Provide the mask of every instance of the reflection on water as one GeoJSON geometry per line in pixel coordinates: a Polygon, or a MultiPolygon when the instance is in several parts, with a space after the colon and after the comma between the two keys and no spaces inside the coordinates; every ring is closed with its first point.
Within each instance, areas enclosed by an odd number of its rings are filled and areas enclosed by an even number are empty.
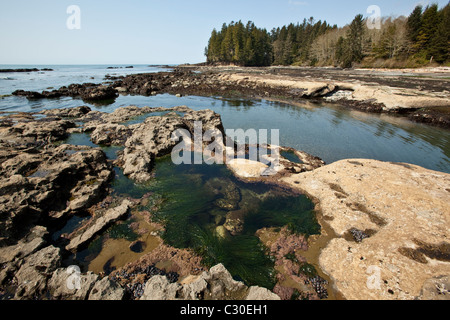
{"type": "MultiPolygon", "coordinates": [[[[412,122],[400,117],[360,112],[329,104],[312,104],[308,102],[297,102],[293,105],[265,100],[230,99],[192,96],[186,96],[180,98],[167,94],[148,97],[138,96],[119,96],[113,104],[105,106],[96,106],[88,104],[93,110],[112,112],[117,108],[132,105],[158,107],[171,107],[185,105],[195,110],[210,109],[220,114],[226,129],[280,129],[280,145],[305,151],[321,158],[328,163],[351,158],[364,158],[386,161],[411,163],[430,169],[450,173],[450,131],[412,122]]],[[[0,108],[9,111],[37,111],[50,108],[75,107],[87,104],[78,99],[66,98],[30,101],[22,97],[6,97],[0,101],[0,108]]]]}

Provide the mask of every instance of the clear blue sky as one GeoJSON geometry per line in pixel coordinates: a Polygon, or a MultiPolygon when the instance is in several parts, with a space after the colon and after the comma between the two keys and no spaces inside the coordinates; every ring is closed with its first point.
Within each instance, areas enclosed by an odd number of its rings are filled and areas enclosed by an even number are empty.
{"type": "Polygon", "coordinates": [[[363,0],[359,1],[339,0],[193,0],[107,0],[17,0],[11,1],[1,0],[0,5],[0,64],[160,64],[197,63],[205,60],[203,52],[213,28],[220,28],[224,22],[252,20],[259,27],[270,29],[311,17],[342,26],[350,22],[359,13],[366,15],[367,8],[371,5],[378,5],[383,16],[393,16],[408,15],[417,4],[438,3],[440,7],[447,4],[449,0],[363,0]],[[81,30],[70,30],[65,26],[69,16],[66,11],[69,5],[78,5],[81,10],[81,30]]]}

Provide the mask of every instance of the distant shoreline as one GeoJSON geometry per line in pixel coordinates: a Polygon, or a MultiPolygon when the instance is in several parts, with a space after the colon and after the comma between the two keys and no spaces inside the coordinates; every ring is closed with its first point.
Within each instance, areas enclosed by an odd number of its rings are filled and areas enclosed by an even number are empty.
{"type": "Polygon", "coordinates": [[[12,73],[27,72],[31,72],[48,71],[54,71],[53,69],[47,68],[40,69],[36,68],[21,68],[17,69],[0,69],[0,73],[12,73]]]}

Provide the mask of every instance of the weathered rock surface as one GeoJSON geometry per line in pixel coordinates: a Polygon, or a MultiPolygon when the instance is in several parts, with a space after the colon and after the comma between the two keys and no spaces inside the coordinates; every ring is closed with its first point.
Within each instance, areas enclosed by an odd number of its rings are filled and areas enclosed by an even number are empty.
{"type": "Polygon", "coordinates": [[[95,283],[89,295],[89,300],[122,300],[124,296],[124,289],[122,288],[116,283],[112,281],[107,277],[106,277],[101,280],[95,283]]]}
{"type": "Polygon", "coordinates": [[[189,111],[182,118],[178,117],[149,117],[141,124],[133,128],[133,133],[126,141],[123,155],[118,159],[124,170],[124,174],[138,182],[143,182],[148,180],[152,177],[151,172],[154,159],[169,154],[175,146],[179,143],[176,139],[172,139],[172,135],[176,130],[181,129],[190,132],[192,138],[194,135],[194,121],[201,121],[203,129],[202,134],[207,130],[219,130],[223,133],[223,128],[219,115],[210,110],[202,111],[189,111]]]}
{"type": "Polygon", "coordinates": [[[260,300],[280,300],[279,296],[264,288],[256,287],[249,288],[242,283],[233,279],[231,275],[221,263],[204,272],[199,276],[190,279],[189,283],[172,283],[164,276],[156,276],[151,278],[146,284],[141,300],[175,300],[179,299],[184,300],[231,300],[235,299],[260,300]]]}
{"type": "Polygon", "coordinates": [[[0,154],[0,172],[3,178],[0,182],[0,236],[6,244],[11,244],[38,222],[49,218],[58,219],[80,210],[86,209],[100,199],[111,176],[111,167],[107,162],[105,155],[102,150],[85,147],[81,147],[66,145],[57,146],[49,145],[43,148],[34,148],[23,150],[0,143],[2,147],[0,154]]]}
{"type": "Polygon", "coordinates": [[[131,129],[123,125],[107,123],[105,124],[101,124],[97,125],[95,129],[91,134],[91,139],[93,143],[100,145],[124,145],[128,137],[131,135],[132,131],[131,129]]]}
{"type": "Polygon", "coordinates": [[[170,283],[166,276],[154,276],[146,283],[143,294],[140,300],[176,300],[178,293],[177,295],[178,290],[182,287],[177,283],[170,283]]]}
{"type": "Polygon", "coordinates": [[[89,294],[94,286],[98,280],[99,276],[91,272],[84,274],[74,274],[74,272],[71,272],[70,268],[58,268],[53,274],[51,278],[48,283],[48,289],[50,294],[52,298],[59,300],[86,300],[89,294]]]}
{"type": "Polygon", "coordinates": [[[450,244],[447,240],[449,236],[450,212],[450,175],[425,169],[414,165],[357,159],[340,161],[312,171],[282,179],[287,183],[302,190],[317,200],[324,223],[330,226],[337,236],[321,251],[319,259],[321,269],[332,278],[337,289],[348,299],[413,299],[419,296],[425,282],[431,278],[450,274],[450,244]],[[356,240],[350,232],[353,228],[362,231],[367,235],[356,240]]]}
{"type": "Polygon", "coordinates": [[[15,297],[17,299],[29,299],[38,298],[45,292],[47,281],[54,271],[59,267],[61,262],[60,249],[53,246],[50,246],[39,251],[25,259],[25,261],[15,275],[15,279],[18,286],[15,297]]]}
{"type": "Polygon", "coordinates": [[[251,287],[250,287],[247,295],[246,300],[252,300],[256,301],[265,300],[280,300],[280,297],[274,293],[269,290],[265,288],[253,286],[251,287]]]}
{"type": "Polygon", "coordinates": [[[422,288],[421,292],[418,298],[420,300],[450,300],[450,276],[446,275],[447,276],[443,276],[431,278],[425,281],[422,288]]]}
{"type": "Polygon", "coordinates": [[[34,253],[45,245],[46,242],[44,238],[48,233],[46,228],[41,226],[35,226],[28,235],[21,239],[17,244],[10,246],[0,248],[0,264],[16,261],[14,260],[20,260],[34,253]]]}
{"type": "Polygon", "coordinates": [[[127,200],[123,200],[123,202],[117,207],[110,209],[104,214],[99,217],[94,217],[92,222],[87,226],[85,230],[82,230],[80,234],[71,239],[69,244],[65,248],[70,251],[75,250],[81,246],[85,245],[89,241],[102,230],[106,227],[128,214],[129,210],[132,205],[131,201],[127,200]]]}
{"type": "Polygon", "coordinates": [[[19,90],[14,91],[12,94],[18,96],[23,96],[29,99],[56,98],[65,96],[76,97],[80,97],[84,100],[89,102],[96,101],[115,99],[118,95],[118,91],[112,87],[103,85],[101,84],[86,83],[82,84],[72,84],[68,86],[69,87],[64,86],[56,90],[39,92],[19,90]]]}

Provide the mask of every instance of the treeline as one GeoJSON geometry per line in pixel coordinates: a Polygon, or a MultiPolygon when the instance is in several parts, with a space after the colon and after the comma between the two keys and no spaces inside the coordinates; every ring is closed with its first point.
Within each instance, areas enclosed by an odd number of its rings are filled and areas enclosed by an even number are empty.
{"type": "Polygon", "coordinates": [[[362,15],[357,15],[349,25],[339,28],[335,25],[331,26],[325,21],[316,21],[312,18],[305,20],[300,24],[293,24],[273,29],[269,32],[265,29],[259,29],[250,21],[245,27],[240,21],[236,23],[224,24],[220,31],[213,30],[205,53],[208,63],[231,63],[244,66],[297,65],[325,66],[331,65],[345,67],[360,66],[365,67],[416,67],[428,64],[432,62],[442,64],[450,62],[450,3],[441,9],[435,4],[424,7],[418,5],[408,17],[390,18],[383,18],[380,24],[380,28],[369,28],[367,21],[362,15]]]}
{"type": "Polygon", "coordinates": [[[266,66],[271,65],[273,61],[272,48],[272,42],[269,33],[264,29],[256,28],[253,22],[248,22],[246,26],[240,21],[236,23],[232,21],[229,25],[223,24],[221,31],[213,30],[205,54],[209,63],[232,63],[247,66],[266,66]]]}

